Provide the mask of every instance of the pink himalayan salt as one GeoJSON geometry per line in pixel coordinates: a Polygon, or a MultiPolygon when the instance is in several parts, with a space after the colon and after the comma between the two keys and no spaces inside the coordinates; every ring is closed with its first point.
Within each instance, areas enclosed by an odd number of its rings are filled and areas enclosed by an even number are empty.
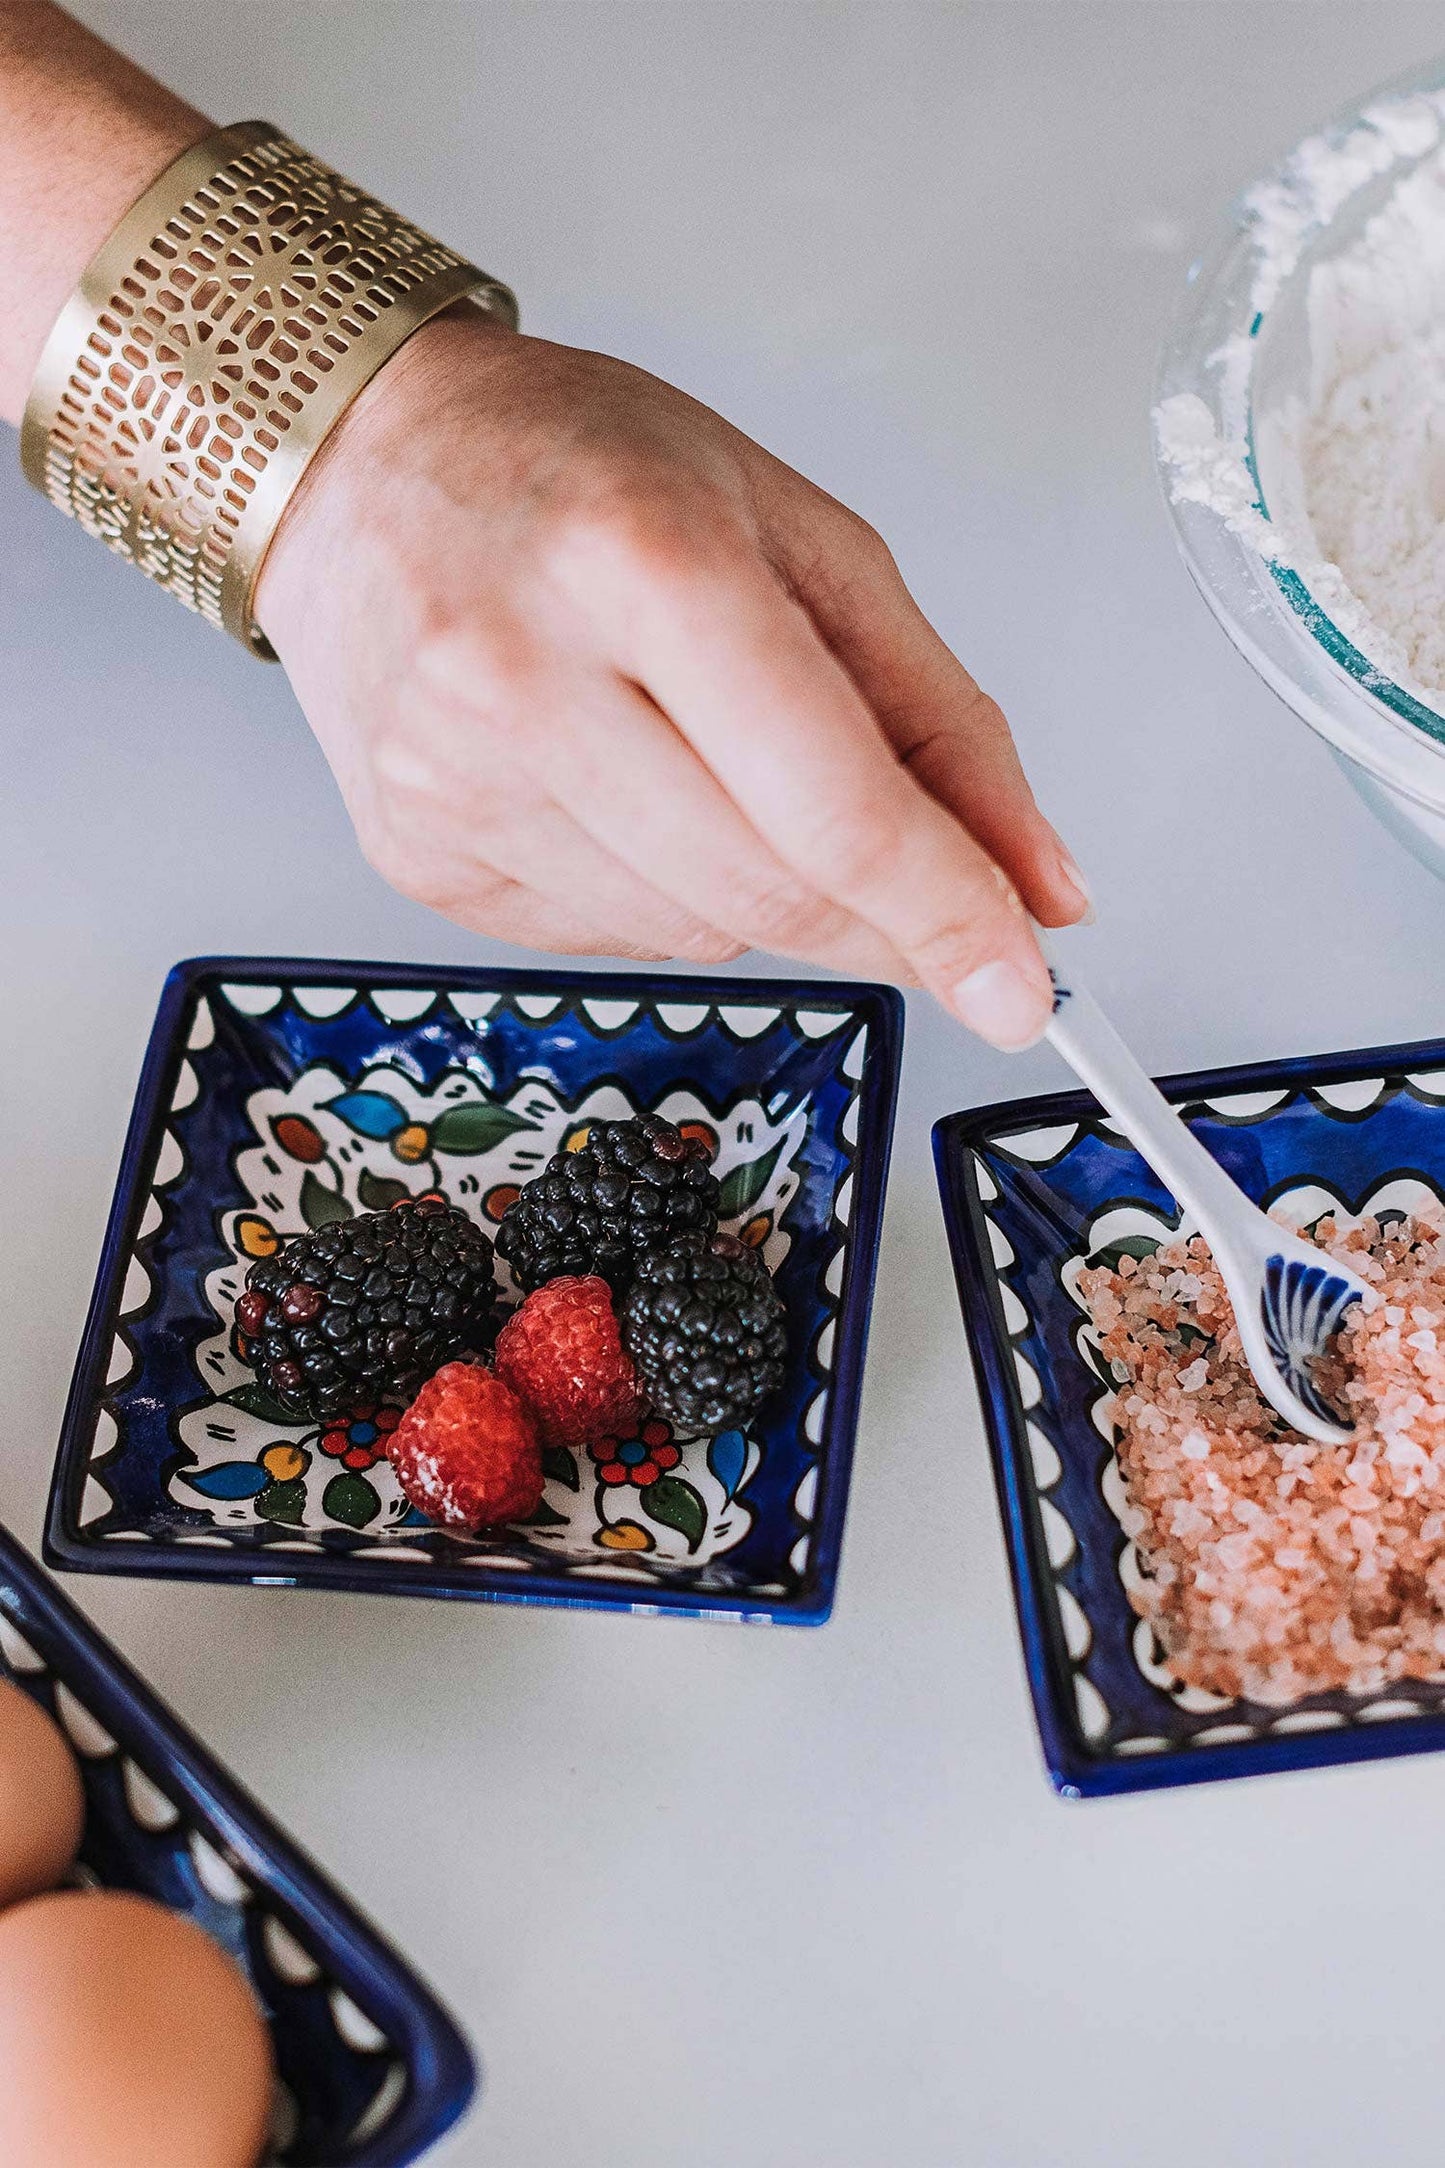
{"type": "Polygon", "coordinates": [[[1320,1446],[1289,1429],[1261,1397],[1243,1360],[1229,1300],[1203,1238],[1174,1242],[1148,1258],[1082,1273],[1079,1283],[1108,1358],[1125,1378],[1116,1395],[1117,1453],[1144,1578],[1130,1599],[1155,1632],[1172,1672],[1187,1684],[1276,1707],[1330,1689],[1375,1695],[1400,1680],[1445,1677],[1445,1337],[1445,1219],[1434,1210],[1383,1227],[1372,1217],[1344,1230],[1327,1218],[1313,1231],[1320,1248],[1356,1267],[1373,1291],[1351,1314],[1323,1387],[1352,1412],[1357,1429],[1344,1447],[1320,1446]]]}

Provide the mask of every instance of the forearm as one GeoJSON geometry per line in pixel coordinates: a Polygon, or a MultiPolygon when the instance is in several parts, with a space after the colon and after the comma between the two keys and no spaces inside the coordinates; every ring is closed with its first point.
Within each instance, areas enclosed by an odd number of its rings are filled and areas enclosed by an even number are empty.
{"type": "Polygon", "coordinates": [[[45,0],[0,0],[0,295],[0,416],[18,427],[36,362],[52,325],[88,262],[131,204],[168,164],[209,129],[209,121],[45,0]]]}

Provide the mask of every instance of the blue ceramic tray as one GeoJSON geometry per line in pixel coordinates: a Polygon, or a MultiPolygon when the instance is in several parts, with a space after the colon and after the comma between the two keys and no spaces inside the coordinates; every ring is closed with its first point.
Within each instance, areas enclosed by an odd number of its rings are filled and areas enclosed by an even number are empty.
{"type": "Polygon", "coordinates": [[[210,959],[179,965],[167,983],[142,1076],[52,1486],[45,1556],[71,1568],[807,1622],[828,1616],[837,1571],[890,1140],[901,1036],[901,998],[890,989],[834,983],[468,971],[275,959],[210,959]],[[291,1233],[436,1187],[492,1228],[519,1186],[592,1119],[653,1108],[705,1135],[722,1183],[725,1223],[763,1249],[788,1307],[791,1349],[787,1382],[751,1433],[677,1439],[654,1425],[604,1465],[588,1452],[552,1451],[544,1503],[529,1524],[471,1541],[427,1525],[397,1489],[370,1409],[346,1425],[306,1426],[268,1398],[229,1347],[229,1320],[247,1262],[291,1233]]]}
{"type": "MultiPolygon", "coordinates": [[[[1445,1681],[1402,1684],[1369,1701],[1331,1693],[1281,1711],[1181,1687],[1125,1593],[1136,1560],[1116,1510],[1122,1502],[1106,1405],[1112,1382],[1070,1281],[1080,1261],[1114,1245],[1156,1243],[1179,1224],[1174,1201],[1085,1093],[1005,1103],[946,1118],[935,1129],[935,1154],[961,1300],[984,1406],[1031,1689],[1050,1774],[1064,1795],[1098,1794],[1445,1748],[1445,1681]]],[[[1282,1202],[1307,1223],[1331,1207],[1408,1210],[1426,1194],[1445,1199],[1445,1041],[1213,1071],[1164,1081],[1162,1088],[1245,1192],[1266,1207],[1282,1202]]]]}
{"type": "Polygon", "coordinates": [[[274,2159],[301,2168],[396,2168],[415,2159],[460,2115],[473,2093],[474,2075],[468,2048],[448,2017],[400,1958],[294,1846],[65,1598],[21,1547],[0,1530],[0,1670],[59,1720],[77,1754],[88,1798],[80,1880],[139,1892],[195,1919],[244,1967],[269,2017],[280,2080],[274,2159]]]}

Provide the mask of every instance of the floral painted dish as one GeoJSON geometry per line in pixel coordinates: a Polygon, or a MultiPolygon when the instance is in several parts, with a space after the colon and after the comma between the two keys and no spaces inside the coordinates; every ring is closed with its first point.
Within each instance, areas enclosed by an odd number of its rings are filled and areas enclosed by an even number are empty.
{"type": "MultiPolygon", "coordinates": [[[[935,1154],[954,1263],[990,1441],[1031,1691],[1049,1771],[1058,1790],[1070,1798],[1445,1748],[1445,1679],[1405,1682],[1374,1698],[1321,1693],[1283,1709],[1223,1698],[1180,1684],[1127,1594],[1141,1567],[1128,1533],[1110,1410],[1115,1383],[1076,1285],[1081,1266],[1151,1250],[1183,1225],[1174,1201],[1089,1095],[1075,1092],[954,1114],[935,1127],[935,1154]]],[[[1407,1213],[1428,1197],[1445,1201],[1445,1041],[1214,1071],[1165,1081],[1162,1088],[1249,1197],[1305,1228],[1324,1214],[1407,1213]]]]}
{"type": "Polygon", "coordinates": [[[134,1890],[194,1919],[246,1970],[270,2021],[279,2079],[271,2161],[301,2168],[397,2168],[416,2159],[464,2111],[475,2085],[471,2056],[455,2026],[407,1966],[164,1706],[14,1540],[0,1530],[0,1674],[25,1691],[60,1722],[76,1754],[86,1790],[87,1815],[77,1877],[84,1883],[134,1890]]]}
{"type": "Polygon", "coordinates": [[[462,971],[273,959],[215,959],[179,965],[168,980],[146,1060],[52,1484],[45,1556],[74,1569],[596,1605],[804,1623],[827,1617],[837,1570],[898,1074],[902,1001],[891,989],[840,984],[462,971]],[[291,1234],[436,1188],[492,1231],[518,1187],[597,1118],[661,1112],[706,1139],[721,1184],[725,1226],[762,1249],[789,1309],[787,1382],[750,1432],[686,1437],[655,1421],[599,1451],[550,1451],[545,1499],[529,1523],[470,1539],[431,1526],[406,1502],[384,1453],[392,1410],[359,1407],[348,1422],[308,1426],[268,1396],[232,1350],[228,1323],[247,1265],[291,1234]]]}

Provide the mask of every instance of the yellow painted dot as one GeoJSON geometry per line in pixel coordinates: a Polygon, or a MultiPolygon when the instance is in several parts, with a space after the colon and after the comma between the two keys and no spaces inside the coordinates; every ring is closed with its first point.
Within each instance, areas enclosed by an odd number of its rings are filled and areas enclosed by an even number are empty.
{"type": "Polygon", "coordinates": [[[284,1443],[278,1443],[266,1449],[261,1456],[261,1465],[268,1475],[278,1482],[291,1481],[303,1475],[310,1464],[310,1454],[300,1447],[284,1443]]]}
{"type": "Polygon", "coordinates": [[[391,1143],[392,1152],[402,1163],[415,1164],[427,1157],[430,1149],[430,1133],[424,1125],[410,1124],[396,1134],[391,1143]]]}
{"type": "Polygon", "coordinates": [[[585,1149],[590,1139],[591,1124],[582,1124],[568,1133],[563,1148],[567,1153],[577,1153],[585,1149]]]}
{"type": "Polygon", "coordinates": [[[773,1221],[771,1213],[765,1212],[755,1216],[744,1225],[740,1231],[739,1238],[746,1246],[760,1248],[766,1241],[772,1230],[773,1221]]]}
{"type": "Polygon", "coordinates": [[[636,1522],[624,1519],[614,1524],[604,1526],[598,1533],[597,1540],[600,1545],[613,1550],[634,1552],[649,1551],[653,1549],[653,1540],[649,1533],[636,1522]]]}
{"type": "Polygon", "coordinates": [[[280,1239],[268,1221],[257,1217],[246,1216],[240,1219],[236,1227],[236,1240],[243,1253],[254,1258],[264,1258],[275,1254],[280,1246],[280,1239]]]}

